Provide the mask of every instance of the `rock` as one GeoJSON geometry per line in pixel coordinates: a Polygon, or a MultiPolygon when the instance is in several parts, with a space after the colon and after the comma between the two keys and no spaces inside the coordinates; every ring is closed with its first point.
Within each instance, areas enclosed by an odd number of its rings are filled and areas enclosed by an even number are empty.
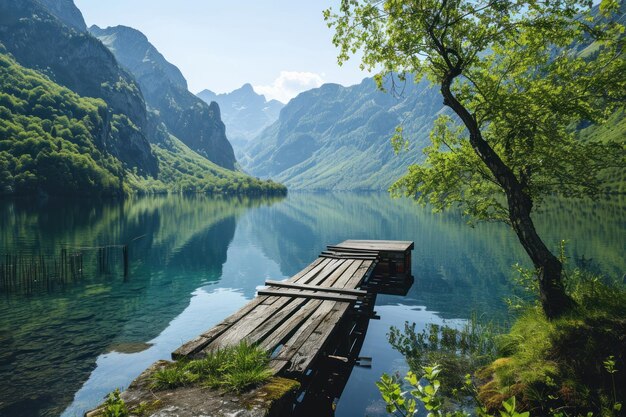
{"type": "MultiPolygon", "coordinates": [[[[194,417],[198,416],[217,417],[269,417],[282,415],[285,410],[290,407],[300,386],[298,382],[293,380],[279,377],[272,377],[266,384],[242,394],[226,393],[197,386],[184,387],[172,390],[162,391],[151,391],[150,386],[150,375],[171,362],[165,361],[158,361],[140,375],[121,396],[128,407],[132,415],[140,415],[144,417],[194,417]]],[[[86,413],[85,417],[99,417],[103,415],[101,407],[86,413]]]]}
{"type": "MultiPolygon", "coordinates": [[[[110,113],[102,115],[105,123],[100,132],[96,145],[119,159],[127,169],[135,169],[141,174],[155,176],[158,171],[158,162],[146,138],[147,116],[145,103],[139,88],[131,75],[121,68],[112,54],[101,42],[87,33],[79,33],[64,24],[48,11],[46,7],[34,0],[5,0],[0,3],[0,41],[22,66],[34,69],[48,76],[56,83],[66,87],[84,97],[100,98],[106,102],[110,113]]],[[[57,0],[51,0],[45,3],[56,4],[57,0]]]]}
{"type": "MultiPolygon", "coordinates": [[[[140,86],[149,108],[158,111],[160,121],[164,123],[168,131],[190,148],[214,163],[227,169],[234,170],[236,161],[232,147],[226,136],[224,124],[221,119],[219,107],[216,103],[207,104],[187,90],[187,83],[179,69],[165,59],[141,32],[129,27],[119,26],[102,29],[97,26],[92,26],[89,31],[104,43],[115,56],[122,66],[132,73],[140,86]]],[[[158,132],[154,131],[148,137],[155,143],[158,139],[158,132]]]]}
{"type": "Polygon", "coordinates": [[[49,12],[65,24],[79,31],[84,32],[88,30],[81,11],[76,6],[72,0],[38,0],[43,6],[47,8],[49,12]]]}

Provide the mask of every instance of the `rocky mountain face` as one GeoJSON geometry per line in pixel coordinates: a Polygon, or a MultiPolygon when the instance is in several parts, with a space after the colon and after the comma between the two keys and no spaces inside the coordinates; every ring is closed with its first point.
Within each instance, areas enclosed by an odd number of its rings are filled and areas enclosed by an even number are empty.
{"type": "Polygon", "coordinates": [[[373,79],[366,79],[360,84],[348,87],[334,84],[328,84],[300,94],[283,108],[277,121],[265,130],[245,148],[245,158],[241,159],[243,167],[255,176],[268,177],[284,182],[290,189],[325,190],[377,190],[386,189],[398,178],[404,174],[409,164],[414,163],[422,157],[421,151],[428,141],[428,136],[434,121],[443,108],[442,100],[437,91],[429,86],[428,82],[422,81],[416,84],[410,79],[400,85],[395,94],[378,90],[373,79]],[[410,142],[408,150],[395,155],[390,140],[399,124],[403,126],[405,138],[410,142]]]}
{"type": "Polygon", "coordinates": [[[164,124],[169,132],[194,151],[220,166],[231,170],[235,169],[236,159],[231,145],[226,137],[225,126],[221,119],[219,106],[215,103],[207,104],[188,91],[186,81],[179,69],[165,59],[141,32],[129,27],[119,26],[103,29],[93,25],[89,30],[91,34],[100,40],[114,55],[119,63],[134,75],[142,91],[149,109],[158,113],[158,117],[164,124]]]}
{"type": "Polygon", "coordinates": [[[56,17],[65,24],[79,31],[84,32],[88,30],[81,11],[76,6],[72,0],[38,0],[40,4],[44,6],[52,15],[56,17]]]}
{"type": "Polygon", "coordinates": [[[235,160],[216,102],[208,105],[188,91],[185,79],[177,68],[166,61],[141,33],[129,28],[122,28],[106,41],[124,61],[124,66],[103,43],[84,29],[84,20],[72,0],[0,0],[0,136],[0,195],[101,196],[122,195],[131,192],[144,193],[182,192],[215,194],[285,195],[285,186],[269,181],[261,181],[235,169],[235,160]]]}
{"type": "MultiPolygon", "coordinates": [[[[141,92],[131,75],[122,69],[111,52],[96,39],[89,34],[80,32],[64,24],[54,16],[39,2],[32,0],[0,0],[0,41],[21,65],[35,70],[46,75],[53,81],[85,97],[102,98],[108,105],[109,112],[106,116],[105,124],[112,127],[101,135],[101,141],[98,145],[123,163],[125,167],[147,175],[156,175],[158,171],[158,163],[144,134],[147,122],[146,106],[141,92]]],[[[73,2],[59,1],[56,5],[61,11],[61,16],[76,16],[72,8],[62,9],[63,5],[73,4],[73,2]]],[[[79,26],[82,18],[75,22],[79,26]]]]}
{"type": "Polygon", "coordinates": [[[229,93],[217,94],[209,90],[204,90],[196,95],[208,103],[217,102],[220,107],[223,120],[226,126],[228,136],[239,160],[244,157],[243,150],[250,140],[254,139],[267,127],[276,121],[284,104],[276,100],[267,101],[264,96],[256,93],[250,84],[245,84],[241,87],[229,93]]]}

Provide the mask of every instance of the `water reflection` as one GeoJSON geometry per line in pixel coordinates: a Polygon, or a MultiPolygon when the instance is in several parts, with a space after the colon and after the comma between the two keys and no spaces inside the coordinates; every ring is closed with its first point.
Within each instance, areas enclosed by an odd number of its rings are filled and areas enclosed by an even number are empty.
{"type": "MultiPolygon", "coordinates": [[[[508,293],[513,272],[512,265],[518,262],[530,266],[526,256],[513,232],[503,224],[483,223],[470,228],[457,213],[434,213],[406,199],[391,200],[385,193],[368,194],[346,193],[324,194],[294,194],[279,204],[251,212],[239,227],[248,227],[268,256],[279,263],[285,275],[292,275],[314,258],[325,245],[348,239],[385,239],[414,240],[413,271],[416,282],[403,302],[421,306],[426,305],[444,318],[468,317],[473,310],[492,315],[501,315],[505,312],[502,297],[508,293]]],[[[623,247],[626,224],[626,200],[622,199],[593,203],[581,201],[552,202],[536,217],[537,227],[551,249],[557,250],[561,240],[567,240],[566,251],[570,265],[580,266],[581,262],[592,263],[600,272],[620,278],[626,270],[626,261],[623,256],[623,247]]],[[[396,297],[380,296],[378,304],[397,303],[396,297]]]]}
{"type": "MultiPolygon", "coordinates": [[[[504,316],[505,308],[501,300],[510,290],[511,264],[527,259],[513,233],[503,225],[483,224],[471,229],[455,213],[435,214],[406,200],[390,200],[386,194],[291,194],[286,200],[229,200],[179,196],[139,198],[120,202],[8,202],[0,203],[0,251],[55,254],[59,247],[99,246],[135,240],[130,247],[130,275],[125,283],[119,263],[114,262],[110,273],[100,275],[94,266],[80,282],[35,296],[0,295],[0,377],[6,382],[0,386],[0,416],[55,416],[67,408],[67,416],[77,415],[96,404],[105,392],[119,386],[124,387],[154,360],[168,357],[171,350],[226,317],[254,296],[255,290],[266,278],[277,279],[292,275],[312,261],[325,246],[347,239],[387,239],[414,240],[413,272],[416,282],[406,297],[378,296],[376,309],[382,320],[371,321],[361,354],[373,358],[372,369],[354,368],[337,408],[337,416],[383,415],[374,382],[381,373],[404,368],[402,357],[387,345],[385,335],[391,325],[401,325],[405,320],[426,323],[465,319],[474,311],[496,318],[504,316]]],[[[626,225],[625,199],[600,203],[570,202],[549,204],[549,210],[537,216],[538,227],[552,249],[563,239],[568,240],[567,252],[572,264],[586,263],[601,271],[620,278],[626,270],[623,248],[626,225]]],[[[86,264],[95,265],[94,259],[86,251],[86,264]]]]}
{"type": "Polygon", "coordinates": [[[0,298],[0,378],[7,382],[0,387],[0,415],[13,416],[58,415],[94,368],[96,359],[102,352],[124,349],[138,350],[137,346],[143,344],[159,335],[190,303],[190,294],[200,287],[219,281],[229,245],[235,233],[237,218],[250,208],[259,205],[259,201],[246,199],[217,199],[196,196],[192,197],[155,197],[100,204],[84,201],[70,203],[50,202],[38,205],[20,201],[1,204],[0,209],[0,237],[3,251],[37,254],[54,254],[62,247],[94,247],[132,241],[134,237],[145,236],[130,245],[130,272],[128,281],[123,279],[120,264],[107,274],[98,274],[94,254],[85,261],[86,271],[82,280],[49,293],[28,297],[12,294],[0,298]]]}

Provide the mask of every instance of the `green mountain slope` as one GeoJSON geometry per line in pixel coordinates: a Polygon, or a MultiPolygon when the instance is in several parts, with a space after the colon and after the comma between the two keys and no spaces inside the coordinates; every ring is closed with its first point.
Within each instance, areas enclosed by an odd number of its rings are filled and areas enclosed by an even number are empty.
{"type": "Polygon", "coordinates": [[[145,129],[147,121],[146,107],[141,92],[132,77],[120,67],[112,54],[99,41],[88,34],[79,32],[64,24],[38,2],[33,0],[0,0],[0,41],[20,65],[36,70],[48,76],[52,81],[71,90],[84,97],[101,98],[106,102],[110,111],[109,116],[116,131],[109,135],[103,143],[105,150],[122,161],[124,167],[131,170],[136,169],[141,173],[147,175],[155,175],[158,170],[157,161],[145,136],[145,129]]]}
{"type": "MultiPolygon", "coordinates": [[[[164,125],[160,124],[157,128],[159,141],[151,146],[159,159],[160,171],[156,178],[138,176],[130,174],[129,182],[133,188],[145,192],[153,193],[172,192],[188,192],[232,195],[236,194],[255,195],[285,195],[287,191],[286,186],[270,181],[263,181],[238,171],[229,170],[217,165],[195,152],[177,138],[169,133],[164,125]]],[[[154,123],[159,122],[154,115],[154,123]]]]}
{"type": "MultiPolygon", "coordinates": [[[[428,138],[434,119],[445,109],[439,91],[425,82],[415,84],[411,81],[399,86],[401,93],[398,97],[377,90],[373,79],[366,79],[360,84],[346,88],[338,85],[327,85],[302,93],[283,108],[277,121],[249,143],[241,160],[242,166],[254,175],[273,178],[284,183],[293,189],[356,190],[373,190],[386,189],[397,179],[406,173],[407,166],[422,159],[421,149],[429,142],[428,138]],[[389,141],[398,125],[404,127],[404,136],[410,143],[408,151],[395,156],[389,141]]],[[[581,140],[593,140],[626,142],[626,123],[623,111],[618,111],[605,123],[595,126],[587,126],[579,132],[581,140]]],[[[626,192],[626,170],[622,168],[608,170],[606,192],[626,192]]],[[[592,59],[597,46],[590,41],[572,46],[572,50],[592,59]]],[[[623,24],[626,20],[626,1],[621,0],[619,12],[612,18],[623,24]]],[[[595,5],[594,12],[598,14],[599,6],[595,5]]]]}
{"type": "MultiPolygon", "coordinates": [[[[168,109],[147,107],[141,89],[132,76],[120,66],[112,53],[96,38],[82,31],[82,16],[72,1],[0,0],[0,45],[7,44],[1,47],[0,98],[0,195],[117,195],[130,192],[201,192],[227,194],[284,194],[287,188],[276,183],[257,180],[242,173],[223,168],[210,161],[172,135],[172,119],[164,116],[168,109]]],[[[229,167],[234,167],[232,149],[225,136],[217,105],[207,105],[186,90],[186,82],[176,67],[171,65],[163,71],[168,82],[183,92],[167,98],[184,97],[174,105],[181,107],[170,112],[195,140],[202,142],[220,142],[213,147],[215,159],[221,154],[229,167]]]]}
{"type": "Polygon", "coordinates": [[[159,160],[160,168],[158,177],[143,176],[124,170],[120,161],[98,147],[107,131],[116,129],[107,121],[108,107],[102,99],[82,98],[67,88],[59,86],[37,72],[21,66],[0,47],[0,195],[30,195],[40,193],[48,195],[119,195],[130,190],[141,192],[198,192],[214,194],[243,194],[250,195],[285,194],[285,186],[271,182],[261,181],[245,174],[220,167],[193,151],[173,136],[169,135],[162,124],[158,127],[161,141],[153,145],[153,150],[159,160]]]}
{"type": "MultiPolygon", "coordinates": [[[[119,63],[133,74],[142,91],[149,109],[157,111],[160,118],[170,132],[192,149],[218,165],[233,170],[236,162],[232,147],[226,137],[224,124],[217,106],[207,104],[187,90],[187,83],[180,71],[163,57],[141,32],[129,27],[119,26],[102,29],[93,25],[89,30],[95,36],[114,54],[119,63]]],[[[150,132],[149,136],[153,136],[155,132],[150,132]]]]}
{"type": "Polygon", "coordinates": [[[103,140],[108,130],[115,129],[108,119],[108,107],[101,99],[83,98],[68,89],[57,85],[35,71],[24,68],[8,55],[0,52],[0,194],[31,194],[39,192],[55,194],[110,195],[123,193],[123,169],[119,160],[101,150],[103,140]]]}
{"type": "Polygon", "coordinates": [[[434,120],[443,108],[442,101],[437,92],[425,82],[415,83],[410,79],[400,86],[399,96],[379,91],[372,79],[365,79],[361,84],[349,87],[330,84],[302,93],[291,101],[282,109],[278,121],[269,127],[245,149],[246,158],[241,160],[245,169],[257,176],[273,178],[294,189],[365,190],[377,190],[386,189],[406,171],[408,165],[422,157],[421,150],[426,143],[434,120]],[[405,136],[410,142],[408,151],[395,155],[389,140],[400,123],[404,126],[405,136]]]}

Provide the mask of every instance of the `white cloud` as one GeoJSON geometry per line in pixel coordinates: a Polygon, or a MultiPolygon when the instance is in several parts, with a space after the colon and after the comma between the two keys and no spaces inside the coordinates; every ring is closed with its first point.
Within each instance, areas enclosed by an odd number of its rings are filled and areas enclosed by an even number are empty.
{"type": "Polygon", "coordinates": [[[321,75],[316,73],[310,72],[281,71],[280,76],[270,85],[266,85],[254,86],[254,89],[257,93],[265,95],[268,100],[275,99],[280,101],[286,103],[301,92],[321,86],[324,81],[321,75]]]}

